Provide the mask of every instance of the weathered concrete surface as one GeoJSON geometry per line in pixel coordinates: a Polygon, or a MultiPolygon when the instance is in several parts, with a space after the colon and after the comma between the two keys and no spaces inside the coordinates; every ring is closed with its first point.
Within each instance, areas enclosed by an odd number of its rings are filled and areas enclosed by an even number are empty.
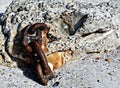
{"type": "MultiPolygon", "coordinates": [[[[49,53],[55,52],[56,51],[72,49],[74,53],[73,59],[75,59],[79,57],[87,56],[88,53],[103,53],[107,50],[108,51],[115,50],[120,44],[120,20],[119,22],[120,16],[120,12],[119,1],[98,1],[94,1],[90,2],[86,1],[73,0],[75,1],[70,0],[66,0],[58,1],[57,0],[53,1],[46,0],[42,1],[35,0],[25,1],[27,0],[18,1],[20,0],[15,0],[15,1],[11,3],[9,7],[6,11],[4,17],[1,18],[3,21],[4,19],[2,32],[4,33],[6,40],[6,45],[5,45],[7,53],[8,53],[14,57],[19,58],[23,56],[13,54],[13,52],[18,52],[13,49],[14,42],[16,41],[15,37],[18,32],[24,27],[29,24],[33,24],[37,22],[42,22],[47,23],[51,26],[50,33],[58,38],[60,40],[48,44],[49,53]],[[88,14],[89,14],[87,21],[84,23],[84,27],[79,30],[74,36],[69,36],[67,32],[68,29],[66,24],[64,23],[62,17],[60,16],[64,13],[62,12],[68,12],[66,13],[71,14],[70,16],[66,16],[65,19],[69,22],[69,17],[70,19],[71,25],[73,25],[80,19],[81,15],[88,14]]],[[[6,61],[9,57],[5,53],[5,55],[6,61]]]]}
{"type": "MultiPolygon", "coordinates": [[[[46,88],[58,87],[59,88],[112,88],[119,88],[120,86],[120,54],[120,20],[119,22],[120,16],[120,11],[119,0],[87,0],[75,0],[77,4],[75,8],[80,8],[77,10],[83,14],[89,13],[89,17],[85,24],[84,28],[77,32],[75,36],[71,37],[63,35],[63,36],[60,41],[54,43],[49,45],[49,49],[56,51],[59,49],[64,48],[69,48],[68,44],[73,50],[76,49],[78,50],[76,51],[80,51],[80,54],[77,53],[78,57],[75,57],[79,59],[67,63],[65,66],[60,69],[55,71],[57,77],[51,80],[46,88]],[[107,32],[103,33],[99,33],[95,34],[93,33],[90,35],[85,37],[81,37],[82,34],[93,32],[99,29],[108,30],[107,32]],[[68,45],[64,45],[61,48],[62,41],[65,40],[68,45]],[[87,53],[96,51],[100,51],[100,53],[87,54],[87,53]],[[105,61],[106,58],[110,58],[111,62],[105,61]],[[60,48],[54,47],[58,44],[60,48]],[[98,57],[102,58],[99,60],[95,59],[98,57]],[[108,53],[104,53],[102,52],[107,52],[105,51],[111,51],[108,53]],[[80,41],[75,40],[80,38],[80,41]],[[83,4],[79,6],[80,2],[81,3],[83,4]],[[65,38],[68,37],[70,38],[65,38]],[[118,48],[117,50],[115,49],[118,48]]],[[[15,29],[21,30],[21,28],[25,26],[30,23],[29,22],[33,23],[43,21],[41,22],[45,22],[43,18],[39,18],[43,16],[40,14],[36,16],[37,13],[35,12],[36,8],[38,9],[38,7],[34,7],[36,4],[32,7],[31,5],[32,3],[36,3],[37,1],[33,2],[29,0],[30,3],[22,4],[27,0],[21,0],[21,2],[18,1],[20,0],[16,0],[15,4],[12,3],[6,12],[6,16],[5,16],[7,24],[4,30],[2,29],[3,33],[7,33],[9,30],[11,35],[10,36],[10,41],[6,41],[10,44],[9,47],[12,47],[13,39],[18,30],[15,29]],[[28,6],[28,12],[23,10],[19,12],[15,12],[19,7],[21,4],[24,8],[27,4],[28,6]],[[27,17],[23,20],[21,17],[25,18],[23,16],[27,17]],[[11,8],[12,6],[17,8],[11,8]],[[32,16],[29,15],[31,14],[32,16]]],[[[5,88],[27,88],[25,87],[34,88],[40,88],[44,87],[32,80],[35,80],[34,73],[31,69],[30,67],[22,68],[21,69],[17,68],[11,68],[3,66],[0,66],[0,87],[5,88]]],[[[7,61],[8,63],[10,59],[5,50],[4,43],[6,39],[6,38],[0,31],[0,40],[1,38],[0,47],[0,52],[7,58],[3,60],[1,60],[2,62],[7,61]]],[[[55,17],[57,17],[59,13],[63,11],[66,9],[60,9],[62,10],[60,10],[56,9],[51,11],[57,11],[59,12],[55,15],[56,14],[50,14],[50,16],[55,17]]],[[[53,24],[57,25],[56,26],[52,26],[52,30],[56,30],[55,27],[60,28],[62,28],[57,24],[56,24],[54,22],[50,24],[53,24]]],[[[57,35],[58,32],[55,33],[51,31],[52,35],[57,35]]],[[[3,63],[0,65],[6,65],[10,66],[10,64],[3,63]]],[[[67,3],[73,1],[71,0],[67,1],[65,5],[67,5],[67,3]]],[[[59,7],[59,4],[55,5],[53,6],[55,6],[59,7]]],[[[56,3],[60,0],[55,0],[56,3]]],[[[9,50],[11,53],[11,48],[10,50],[9,50]]],[[[46,22],[49,23],[50,21],[46,22]]],[[[70,3],[73,4],[75,3],[70,3]]],[[[69,9],[68,12],[70,11],[69,9]]],[[[60,37],[59,35],[58,38],[60,37]]]]}

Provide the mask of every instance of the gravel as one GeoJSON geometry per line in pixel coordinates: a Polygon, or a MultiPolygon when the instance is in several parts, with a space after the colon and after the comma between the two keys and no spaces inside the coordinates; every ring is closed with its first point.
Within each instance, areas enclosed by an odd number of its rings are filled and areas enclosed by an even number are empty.
{"type": "MultiPolygon", "coordinates": [[[[83,59],[79,58],[78,59],[67,63],[66,65],[61,68],[57,70],[55,70],[56,78],[53,79],[49,81],[47,86],[44,88],[54,88],[52,87],[59,88],[119,88],[120,86],[120,54],[120,47],[115,51],[114,51],[107,53],[101,55],[97,57],[91,57],[91,55],[87,57],[81,58],[83,59]],[[110,60],[110,62],[106,61],[107,58],[111,59],[110,60]],[[99,59],[96,58],[101,58],[99,59]]],[[[3,66],[0,66],[0,84],[1,88],[36,88],[40,88],[44,87],[40,85],[36,82],[36,78],[34,75],[35,72],[29,67],[15,68],[11,68],[3,66]]]]}

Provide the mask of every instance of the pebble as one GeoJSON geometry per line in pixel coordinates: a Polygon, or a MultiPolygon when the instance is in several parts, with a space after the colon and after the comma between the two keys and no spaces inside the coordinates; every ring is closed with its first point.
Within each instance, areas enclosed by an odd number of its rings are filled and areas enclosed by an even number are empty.
{"type": "Polygon", "coordinates": [[[111,61],[111,59],[110,58],[106,58],[105,61],[107,61],[109,64],[111,61]]]}
{"type": "Polygon", "coordinates": [[[59,82],[55,82],[53,85],[53,87],[57,87],[59,84],[59,82]]]}

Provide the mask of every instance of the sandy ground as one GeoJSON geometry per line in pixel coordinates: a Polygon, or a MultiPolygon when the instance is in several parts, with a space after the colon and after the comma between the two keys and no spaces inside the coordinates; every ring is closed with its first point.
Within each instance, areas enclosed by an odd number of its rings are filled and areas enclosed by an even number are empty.
{"type": "MultiPolygon", "coordinates": [[[[69,62],[63,67],[55,71],[56,76],[57,77],[49,81],[48,86],[44,87],[46,88],[54,88],[52,87],[59,88],[120,88],[120,47],[115,51],[114,51],[104,54],[101,55],[99,59],[95,59],[98,57],[91,57],[91,55],[87,56],[89,57],[79,58],[76,60],[69,62]],[[108,61],[105,60],[108,59],[108,61]]],[[[44,86],[39,85],[36,81],[36,79],[34,75],[35,72],[30,67],[16,68],[12,68],[1,66],[0,67],[0,88],[41,88],[44,86]]],[[[0,13],[4,13],[5,10],[7,5],[13,0],[3,0],[1,1],[0,2],[0,13]]]]}
{"type": "MultiPolygon", "coordinates": [[[[120,47],[119,46],[118,50],[110,52],[111,53],[102,54],[100,57],[100,59],[96,59],[95,57],[90,57],[90,56],[82,58],[83,59],[79,58],[77,60],[69,62],[63,67],[55,71],[56,76],[57,77],[49,81],[48,86],[45,87],[48,88],[54,88],[52,87],[59,88],[120,88],[120,54],[119,56],[120,51],[120,47]],[[109,58],[109,59],[107,62],[106,59],[109,58]]],[[[1,66],[0,67],[0,84],[1,88],[27,88],[40,88],[44,87],[40,85],[36,82],[35,81],[36,79],[34,75],[34,71],[29,67],[23,68],[12,68],[1,66]]]]}

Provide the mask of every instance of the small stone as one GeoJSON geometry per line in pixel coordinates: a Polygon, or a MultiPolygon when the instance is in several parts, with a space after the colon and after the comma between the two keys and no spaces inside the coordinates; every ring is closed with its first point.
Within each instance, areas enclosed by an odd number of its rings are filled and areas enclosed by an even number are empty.
{"type": "Polygon", "coordinates": [[[104,53],[108,53],[112,51],[110,50],[104,50],[104,53]]]}
{"type": "Polygon", "coordinates": [[[95,58],[98,60],[99,60],[103,59],[100,57],[95,58]]]}
{"type": "Polygon", "coordinates": [[[112,73],[107,73],[110,75],[112,75],[112,73]]]}
{"type": "Polygon", "coordinates": [[[100,82],[100,80],[97,80],[97,82],[100,82]]]}
{"type": "Polygon", "coordinates": [[[55,82],[53,85],[53,87],[57,87],[59,84],[59,82],[55,82]]]}
{"type": "Polygon", "coordinates": [[[10,77],[12,77],[11,73],[9,76],[10,77]]]}
{"type": "Polygon", "coordinates": [[[106,53],[110,52],[108,50],[104,50],[105,54],[106,53]]]}
{"type": "Polygon", "coordinates": [[[105,61],[107,61],[109,64],[111,61],[111,59],[110,58],[106,58],[105,61]]]}

